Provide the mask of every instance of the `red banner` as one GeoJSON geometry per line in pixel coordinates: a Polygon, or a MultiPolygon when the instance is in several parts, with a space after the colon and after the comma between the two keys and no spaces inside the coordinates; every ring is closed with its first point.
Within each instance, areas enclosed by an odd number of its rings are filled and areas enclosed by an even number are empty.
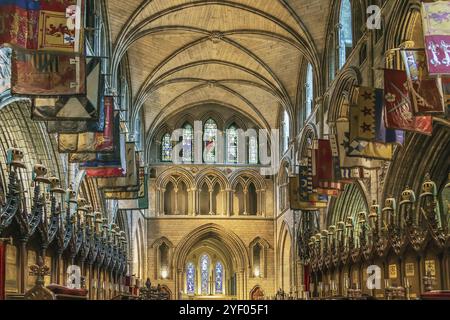
{"type": "Polygon", "coordinates": [[[84,29],[83,22],[84,0],[49,0],[45,1],[27,0],[2,0],[0,3],[0,45],[5,44],[9,44],[28,49],[34,50],[57,51],[82,54],[84,50],[84,29]]]}
{"type": "Polygon", "coordinates": [[[432,131],[432,116],[414,116],[414,114],[408,87],[408,79],[405,71],[395,70],[390,70],[386,69],[384,73],[385,93],[385,120],[387,128],[404,130],[417,132],[425,134],[431,135],[432,131]]]}
{"type": "Polygon", "coordinates": [[[444,105],[441,78],[431,78],[427,70],[425,51],[421,49],[412,49],[410,50],[403,50],[402,54],[409,82],[409,89],[411,96],[415,114],[417,115],[443,113],[444,111],[444,105]]]}
{"type": "Polygon", "coordinates": [[[316,173],[318,182],[323,181],[331,181],[333,178],[333,165],[331,145],[329,140],[319,139],[317,142],[317,146],[318,148],[314,150],[315,154],[315,161],[316,173]]]}
{"type": "Polygon", "coordinates": [[[9,0],[0,2],[0,46],[6,43],[18,46],[24,48],[33,49],[37,49],[38,26],[40,7],[40,1],[15,1],[9,0]]]}
{"type": "Polygon", "coordinates": [[[13,50],[12,61],[12,70],[11,89],[13,94],[34,95],[40,95],[44,96],[53,95],[64,96],[71,95],[80,95],[86,92],[85,80],[86,70],[86,64],[83,58],[70,55],[59,55],[41,52],[30,52],[22,50],[13,50]]]}

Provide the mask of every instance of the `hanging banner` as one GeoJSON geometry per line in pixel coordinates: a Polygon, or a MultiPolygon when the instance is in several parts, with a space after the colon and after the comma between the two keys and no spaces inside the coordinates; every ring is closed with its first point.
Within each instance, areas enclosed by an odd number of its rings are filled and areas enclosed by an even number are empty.
{"type": "Polygon", "coordinates": [[[38,37],[39,14],[41,9],[41,1],[27,0],[2,0],[0,3],[0,46],[7,44],[29,49],[37,49],[38,37]]]}
{"type": "Polygon", "coordinates": [[[401,51],[408,78],[409,89],[413,106],[414,108],[415,115],[432,114],[440,114],[444,112],[444,103],[441,78],[430,78],[427,70],[425,50],[419,49],[415,50],[403,50],[401,51]]]}
{"type": "Polygon", "coordinates": [[[125,200],[130,200],[139,199],[139,197],[144,195],[143,189],[144,191],[145,177],[145,168],[141,167],[139,170],[139,176],[137,185],[129,187],[118,189],[104,189],[104,195],[106,199],[125,200]]]}
{"type": "Polygon", "coordinates": [[[125,135],[121,133],[120,138],[120,146],[116,146],[114,153],[110,154],[95,154],[95,158],[82,163],[80,163],[80,168],[85,170],[88,177],[102,178],[117,177],[124,177],[126,174],[126,157],[125,159],[126,150],[125,135]]]}
{"type": "Polygon", "coordinates": [[[60,133],[73,134],[91,132],[103,132],[105,129],[105,116],[108,111],[109,105],[105,104],[104,97],[102,97],[100,105],[104,106],[100,108],[99,116],[99,120],[68,121],[47,121],[47,132],[51,134],[56,133],[60,133]]]}
{"type": "Polygon", "coordinates": [[[58,149],[60,153],[110,153],[114,151],[114,136],[118,137],[120,130],[120,113],[113,110],[112,97],[105,97],[105,106],[107,106],[107,112],[105,118],[105,129],[102,133],[91,132],[76,134],[59,134],[58,139],[58,149]]]}
{"type": "Polygon", "coordinates": [[[318,139],[316,145],[318,147],[313,150],[315,157],[315,163],[317,179],[319,182],[324,181],[333,181],[333,170],[332,151],[330,141],[322,139],[318,139]]]}
{"type": "Polygon", "coordinates": [[[450,75],[450,1],[438,1],[428,3],[422,2],[422,20],[424,35],[424,40],[427,58],[428,70],[430,75],[450,75]]]}
{"type": "Polygon", "coordinates": [[[33,99],[32,116],[33,120],[51,121],[90,120],[99,120],[99,111],[101,107],[102,98],[104,91],[104,79],[101,73],[101,58],[90,57],[86,59],[86,69],[87,75],[86,82],[86,95],[65,97],[60,95],[47,97],[38,97],[33,99]]]}
{"type": "Polygon", "coordinates": [[[408,82],[406,72],[398,70],[391,70],[385,69],[384,72],[385,94],[385,122],[387,128],[405,130],[430,135],[432,134],[432,116],[414,116],[414,113],[408,89],[408,82]]]}
{"type": "Polygon", "coordinates": [[[97,182],[99,189],[112,188],[123,188],[125,187],[136,186],[138,177],[138,169],[136,166],[136,151],[135,143],[127,142],[126,145],[126,176],[117,178],[101,178],[97,179],[97,182]]]}
{"type": "Polygon", "coordinates": [[[148,209],[149,207],[148,186],[148,174],[145,174],[145,178],[144,183],[139,191],[138,195],[138,199],[128,200],[119,200],[118,204],[119,208],[119,209],[126,210],[141,210],[148,209]]]}
{"type": "Polygon", "coordinates": [[[43,9],[40,11],[39,20],[38,50],[53,51],[58,51],[76,53],[84,53],[84,26],[83,24],[84,0],[48,0],[46,1],[40,1],[43,9]]]}
{"type": "Polygon", "coordinates": [[[85,75],[86,63],[83,57],[72,55],[66,55],[43,52],[14,49],[12,56],[12,66],[11,89],[13,95],[40,96],[50,96],[54,95],[63,96],[83,95],[86,91],[86,83],[85,75]]]}
{"type": "Polygon", "coordinates": [[[384,90],[368,87],[356,87],[357,103],[350,107],[350,141],[358,140],[359,141],[364,141],[386,143],[394,143],[403,144],[404,140],[404,132],[400,130],[387,129],[384,124],[383,112],[384,94],[384,90]]]}
{"type": "Polygon", "coordinates": [[[364,153],[365,146],[358,141],[353,142],[353,145],[350,145],[349,121],[345,118],[341,118],[336,121],[337,140],[339,148],[339,161],[341,169],[344,168],[353,168],[358,167],[370,169],[380,168],[382,164],[382,161],[367,158],[364,153]]]}

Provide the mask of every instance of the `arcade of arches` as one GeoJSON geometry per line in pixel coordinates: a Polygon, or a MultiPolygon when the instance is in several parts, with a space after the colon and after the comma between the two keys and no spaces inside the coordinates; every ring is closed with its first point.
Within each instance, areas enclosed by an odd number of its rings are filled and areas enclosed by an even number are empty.
{"type": "MultiPolygon", "coordinates": [[[[106,87],[100,96],[113,96],[121,148],[122,155],[133,153],[131,164],[138,163],[145,176],[136,190],[99,187],[106,183],[114,184],[111,170],[99,178],[72,157],[94,153],[93,160],[102,162],[95,151],[62,153],[61,137],[73,135],[68,127],[60,128],[51,121],[38,121],[29,96],[11,94],[6,88],[9,52],[0,45],[0,299],[25,299],[37,280],[28,272],[31,264],[49,267],[44,283],[68,287],[67,267],[78,265],[88,299],[99,300],[144,295],[150,291],[170,299],[298,299],[339,297],[391,299],[424,297],[429,290],[450,290],[450,97],[450,88],[446,87],[444,111],[430,116],[433,128],[431,135],[405,130],[402,144],[392,144],[389,158],[342,155],[340,136],[343,123],[353,129],[352,113],[360,87],[384,88],[384,69],[405,70],[400,48],[425,48],[421,11],[420,0],[224,0],[220,1],[200,0],[86,0],[86,55],[103,57],[101,67],[106,87]],[[320,168],[312,166],[322,141],[337,141],[332,158],[340,164],[338,187],[315,185],[298,208],[295,178],[309,187],[320,168]],[[368,6],[375,5],[381,12],[379,28],[367,28],[368,6]],[[367,288],[368,266],[378,265],[379,287],[367,288]]],[[[77,148],[89,149],[79,138],[77,148]]]]}

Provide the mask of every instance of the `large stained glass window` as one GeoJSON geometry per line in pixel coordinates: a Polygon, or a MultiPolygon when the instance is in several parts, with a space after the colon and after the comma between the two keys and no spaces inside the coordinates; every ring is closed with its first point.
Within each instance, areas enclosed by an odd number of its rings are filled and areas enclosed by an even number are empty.
{"type": "Polygon", "coordinates": [[[208,255],[204,253],[203,257],[202,255],[200,260],[201,282],[201,294],[205,295],[209,294],[210,273],[210,259],[208,255]]]}
{"type": "Polygon", "coordinates": [[[308,118],[311,114],[313,106],[313,89],[314,91],[313,84],[313,74],[312,65],[308,62],[307,69],[305,85],[305,90],[306,94],[305,94],[306,114],[306,118],[308,118]]]}
{"type": "Polygon", "coordinates": [[[168,133],[162,137],[161,146],[161,160],[164,162],[168,162],[172,161],[172,148],[173,148],[171,140],[171,135],[168,133]]]}
{"type": "Polygon", "coordinates": [[[192,162],[193,160],[193,126],[188,123],[186,123],[183,127],[182,154],[182,158],[183,162],[192,162]]]}
{"type": "Polygon", "coordinates": [[[258,164],[258,140],[256,136],[250,136],[249,139],[249,147],[248,145],[249,151],[249,164],[258,164]]]}
{"type": "Polygon", "coordinates": [[[217,138],[217,126],[216,122],[212,119],[208,119],[210,120],[207,120],[204,126],[204,161],[207,163],[214,163],[218,160],[216,160],[217,138]]]}
{"type": "Polygon", "coordinates": [[[187,294],[195,294],[195,267],[193,263],[191,262],[189,263],[188,263],[186,272],[187,290],[187,294]]]}
{"type": "Polygon", "coordinates": [[[350,0],[342,0],[340,10],[339,27],[340,25],[339,36],[339,69],[341,69],[344,65],[353,45],[352,24],[352,18],[351,5],[350,0]]]}
{"type": "Polygon", "coordinates": [[[223,294],[223,266],[221,262],[220,261],[216,263],[215,272],[215,293],[218,294],[223,294]]]}
{"type": "Polygon", "coordinates": [[[237,163],[238,161],[238,132],[236,126],[233,124],[228,128],[226,133],[227,145],[227,163],[237,163]]]}

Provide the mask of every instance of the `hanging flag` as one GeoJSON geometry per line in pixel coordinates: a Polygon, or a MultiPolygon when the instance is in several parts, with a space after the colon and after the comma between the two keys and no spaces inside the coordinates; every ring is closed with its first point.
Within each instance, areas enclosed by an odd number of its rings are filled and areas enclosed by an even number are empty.
{"type": "Polygon", "coordinates": [[[143,196],[143,192],[145,180],[145,168],[141,167],[139,170],[138,182],[136,186],[132,186],[118,189],[104,189],[104,193],[105,199],[122,200],[130,200],[139,199],[140,196],[143,196]]]}
{"type": "Polygon", "coordinates": [[[316,174],[318,182],[325,181],[333,181],[333,169],[332,152],[331,145],[329,140],[322,139],[318,139],[316,143],[315,142],[316,147],[313,151],[315,155],[315,159],[316,174]]]}
{"type": "Polygon", "coordinates": [[[25,49],[84,54],[84,28],[83,24],[84,0],[47,0],[43,1],[33,0],[0,0],[0,46],[4,44],[8,44],[25,49]]]}
{"type": "Polygon", "coordinates": [[[135,142],[131,143],[126,143],[126,176],[117,178],[101,178],[97,179],[97,182],[99,189],[112,188],[122,188],[131,186],[135,186],[137,184],[137,180],[138,174],[136,166],[136,151],[135,142]]]}
{"type": "Polygon", "coordinates": [[[375,101],[376,106],[375,111],[375,129],[376,135],[374,141],[382,143],[393,143],[403,145],[405,140],[405,132],[402,130],[390,129],[386,128],[385,121],[384,110],[385,112],[384,103],[384,90],[380,89],[375,89],[375,101]]]}
{"type": "Polygon", "coordinates": [[[310,189],[309,184],[309,179],[308,160],[303,158],[300,162],[299,169],[299,194],[301,198],[301,201],[307,201],[309,198],[309,193],[312,193],[312,185],[310,189]]]}
{"type": "Polygon", "coordinates": [[[119,209],[124,210],[141,210],[148,209],[149,207],[148,186],[148,174],[145,174],[144,179],[144,183],[141,187],[138,193],[138,197],[137,199],[129,200],[119,200],[118,207],[119,205],[119,209]]]}
{"type": "Polygon", "coordinates": [[[350,124],[350,140],[362,140],[371,141],[375,140],[376,134],[375,130],[376,128],[375,124],[376,100],[376,89],[368,87],[356,87],[357,100],[355,104],[350,106],[349,110],[350,124]]]}
{"type": "Polygon", "coordinates": [[[108,111],[109,105],[105,103],[103,96],[101,99],[101,105],[104,107],[100,107],[99,120],[70,121],[47,121],[47,132],[51,134],[56,133],[66,133],[71,134],[91,132],[103,132],[105,129],[105,116],[108,111]]]}
{"type": "Polygon", "coordinates": [[[408,82],[411,99],[414,109],[415,115],[426,114],[444,113],[444,105],[442,87],[441,78],[430,78],[426,66],[426,61],[425,50],[421,49],[401,50],[408,78],[408,82]]]}
{"type": "Polygon", "coordinates": [[[46,0],[41,2],[41,9],[39,16],[38,50],[53,51],[58,51],[74,53],[84,53],[84,26],[83,24],[84,18],[83,14],[84,10],[84,0],[46,0]]]}
{"type": "Polygon", "coordinates": [[[114,151],[114,137],[119,135],[120,129],[120,113],[114,110],[112,102],[113,97],[105,97],[105,104],[107,107],[107,112],[105,118],[105,128],[103,132],[91,132],[76,134],[59,134],[58,139],[58,149],[60,153],[110,153],[114,151]]]}
{"type": "Polygon", "coordinates": [[[431,135],[432,133],[432,116],[414,116],[413,109],[408,90],[408,82],[406,72],[398,70],[391,70],[385,69],[384,73],[385,91],[385,122],[387,128],[411,131],[431,135]]]}
{"type": "Polygon", "coordinates": [[[427,57],[428,69],[430,75],[450,75],[450,1],[436,1],[438,2],[426,3],[422,2],[422,13],[425,48],[427,57]]]}
{"type": "Polygon", "coordinates": [[[86,92],[85,73],[85,58],[72,55],[66,55],[34,51],[26,51],[19,49],[14,49],[12,56],[12,66],[11,89],[13,95],[42,96],[56,95],[67,96],[84,94],[86,92]]]}
{"type": "Polygon", "coordinates": [[[94,154],[95,158],[79,164],[80,169],[85,169],[87,177],[103,178],[120,177],[124,177],[126,174],[126,156],[125,158],[126,150],[125,135],[121,133],[120,138],[120,145],[115,147],[115,151],[110,154],[106,153],[102,154],[94,154]]]}
{"type": "Polygon", "coordinates": [[[358,96],[356,104],[350,107],[350,141],[365,141],[385,143],[394,143],[403,144],[404,140],[404,132],[400,130],[387,129],[384,124],[383,111],[384,94],[382,89],[378,89],[369,87],[357,87],[356,92],[358,96]]]}
{"type": "Polygon", "coordinates": [[[39,14],[41,9],[41,1],[29,0],[0,0],[0,46],[7,44],[29,49],[37,49],[38,37],[39,14]]]}
{"type": "Polygon", "coordinates": [[[10,48],[4,47],[6,48],[0,48],[0,95],[1,95],[5,92],[10,90],[11,88],[11,63],[12,49],[10,48]]]}
{"type": "Polygon", "coordinates": [[[33,99],[32,116],[33,120],[51,121],[88,120],[99,120],[99,111],[101,107],[102,96],[104,92],[104,79],[101,73],[101,58],[90,57],[86,59],[86,95],[65,97],[60,95],[47,97],[38,97],[33,99]]]}
{"type": "Polygon", "coordinates": [[[363,153],[364,146],[360,146],[356,147],[355,145],[351,146],[349,138],[349,123],[348,119],[342,118],[336,121],[337,140],[339,148],[339,162],[341,168],[352,168],[359,167],[372,169],[381,167],[382,163],[381,161],[372,159],[367,159],[363,153]],[[349,153],[352,156],[348,156],[349,153]]]}

